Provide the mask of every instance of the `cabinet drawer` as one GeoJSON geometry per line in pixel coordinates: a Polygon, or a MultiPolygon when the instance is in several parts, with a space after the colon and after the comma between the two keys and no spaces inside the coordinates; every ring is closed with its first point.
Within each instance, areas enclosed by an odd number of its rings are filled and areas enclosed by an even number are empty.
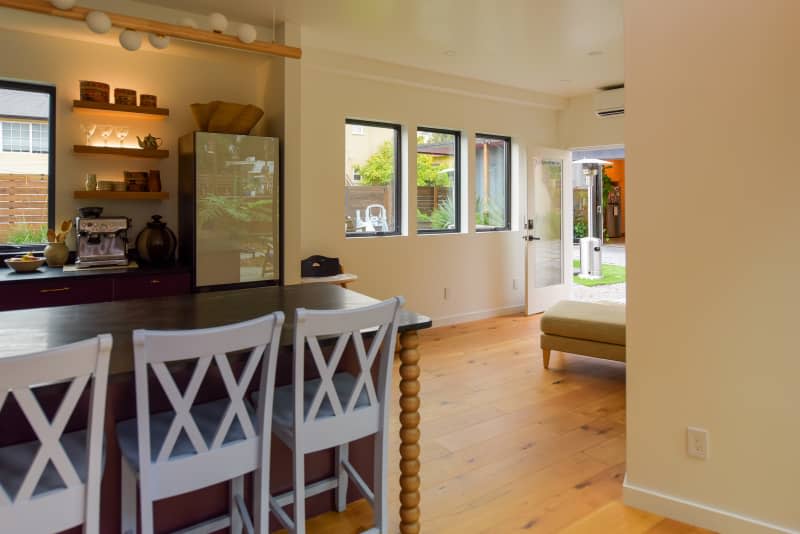
{"type": "Polygon", "coordinates": [[[176,273],[174,274],[150,275],[118,277],[114,279],[114,300],[120,300],[177,295],[190,293],[190,273],[176,273]]]}
{"type": "Polygon", "coordinates": [[[113,286],[111,279],[100,277],[93,277],[86,280],[80,280],[73,278],[63,278],[44,281],[26,282],[4,286],[0,292],[0,310],[8,310],[102,302],[112,300],[113,286]]]}

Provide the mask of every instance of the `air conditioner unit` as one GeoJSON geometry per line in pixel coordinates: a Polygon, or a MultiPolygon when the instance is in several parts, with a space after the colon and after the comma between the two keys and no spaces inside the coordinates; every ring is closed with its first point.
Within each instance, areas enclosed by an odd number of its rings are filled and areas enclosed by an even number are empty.
{"type": "Polygon", "coordinates": [[[595,115],[602,118],[624,115],[624,87],[618,89],[614,89],[602,91],[594,95],[594,109],[595,115]]]}

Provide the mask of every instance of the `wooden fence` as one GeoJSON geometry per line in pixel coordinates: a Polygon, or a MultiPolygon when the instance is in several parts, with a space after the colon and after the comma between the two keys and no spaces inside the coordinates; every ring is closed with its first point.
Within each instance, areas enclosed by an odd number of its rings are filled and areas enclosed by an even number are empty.
{"type": "Polygon", "coordinates": [[[8,242],[9,236],[25,225],[37,227],[48,224],[48,175],[0,174],[0,243],[8,242]]]}
{"type": "MultiPolygon", "coordinates": [[[[345,187],[345,215],[352,217],[354,221],[358,209],[364,217],[365,208],[369,205],[376,204],[382,205],[386,208],[388,217],[391,222],[393,215],[393,199],[392,188],[388,186],[374,186],[359,185],[345,187]]],[[[436,207],[441,206],[447,199],[451,192],[451,187],[429,186],[418,186],[416,207],[425,215],[430,215],[436,207]]],[[[418,229],[429,229],[432,225],[428,222],[418,221],[418,229]]]]}

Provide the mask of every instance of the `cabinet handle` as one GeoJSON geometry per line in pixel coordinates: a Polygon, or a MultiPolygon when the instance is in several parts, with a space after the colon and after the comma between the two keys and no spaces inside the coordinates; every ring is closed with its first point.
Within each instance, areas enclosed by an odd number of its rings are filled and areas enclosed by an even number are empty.
{"type": "Polygon", "coordinates": [[[40,293],[47,293],[66,292],[68,291],[72,288],[68,287],[62,287],[60,288],[56,288],[42,289],[41,288],[40,293]]]}
{"type": "Polygon", "coordinates": [[[151,279],[150,283],[153,284],[158,284],[162,282],[158,279],[151,279]]]}

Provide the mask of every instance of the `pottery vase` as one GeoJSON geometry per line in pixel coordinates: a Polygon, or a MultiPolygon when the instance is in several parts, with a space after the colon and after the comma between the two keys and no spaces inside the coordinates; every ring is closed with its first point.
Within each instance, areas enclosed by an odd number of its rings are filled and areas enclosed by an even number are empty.
{"type": "Polygon", "coordinates": [[[49,267],[61,267],[67,262],[69,255],[69,250],[66,244],[53,242],[47,245],[44,250],[44,256],[49,267]]]}

